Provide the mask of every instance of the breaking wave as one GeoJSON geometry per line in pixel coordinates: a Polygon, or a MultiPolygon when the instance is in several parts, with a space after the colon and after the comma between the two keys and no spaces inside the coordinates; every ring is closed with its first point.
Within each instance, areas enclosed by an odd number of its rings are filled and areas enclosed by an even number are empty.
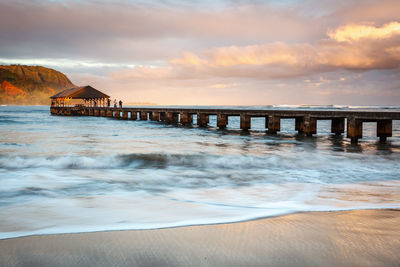
{"type": "Polygon", "coordinates": [[[175,177],[174,181],[180,177],[186,180],[189,176],[191,181],[197,178],[204,181],[204,176],[227,185],[248,184],[261,182],[276,183],[292,181],[319,183],[329,183],[367,181],[379,179],[397,179],[400,172],[400,165],[392,163],[400,160],[400,156],[395,153],[378,158],[374,155],[347,154],[345,157],[339,154],[315,154],[308,151],[300,151],[294,154],[272,153],[263,156],[245,155],[182,154],[142,154],[138,153],[104,156],[61,156],[57,157],[9,156],[4,155],[0,156],[0,168],[12,171],[26,169],[33,172],[39,172],[43,170],[61,171],[98,170],[111,173],[116,171],[132,176],[132,170],[148,172],[148,176],[155,175],[151,180],[157,179],[157,174],[153,173],[159,170],[164,172],[162,176],[171,176],[175,177]]]}

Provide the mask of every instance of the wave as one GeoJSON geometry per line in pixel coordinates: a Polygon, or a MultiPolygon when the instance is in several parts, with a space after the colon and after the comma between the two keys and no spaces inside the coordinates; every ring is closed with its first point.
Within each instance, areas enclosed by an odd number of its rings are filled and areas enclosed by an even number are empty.
{"type": "MultiPolygon", "coordinates": [[[[11,206],[3,210],[3,226],[0,230],[0,239],[32,235],[54,234],[122,230],[154,229],[195,225],[201,225],[236,222],[300,212],[340,211],[358,209],[384,209],[399,208],[399,202],[395,194],[399,190],[387,191],[388,188],[398,188],[398,184],[389,182],[378,184],[349,184],[325,188],[319,187],[313,189],[306,185],[298,184],[283,184],[278,187],[269,185],[243,189],[226,187],[209,189],[205,191],[191,190],[179,190],[153,195],[140,192],[127,194],[115,194],[108,191],[95,196],[83,197],[76,199],[63,196],[56,198],[39,199],[33,200],[27,205],[23,203],[16,206],[11,206]],[[393,194],[392,200],[386,197],[387,193],[393,194]],[[353,188],[366,187],[364,192],[353,188]],[[332,192],[338,192],[337,196],[333,196],[332,192]],[[381,202],[379,198],[384,198],[386,202],[381,202]],[[353,202],[354,195],[359,198],[353,202]],[[45,213],[46,220],[42,220],[45,213]]],[[[28,193],[35,197],[47,196],[45,191],[37,188],[28,188],[28,193]]]]}
{"type": "Polygon", "coordinates": [[[243,155],[183,154],[142,154],[138,153],[103,156],[72,156],[68,155],[55,157],[30,156],[32,157],[0,155],[0,169],[44,173],[50,171],[63,172],[63,170],[88,170],[90,175],[101,171],[103,176],[108,176],[110,180],[117,179],[134,179],[139,183],[147,183],[137,176],[139,172],[146,177],[148,183],[160,184],[172,186],[176,183],[183,187],[208,186],[214,186],[219,184],[243,185],[260,182],[273,183],[296,181],[316,183],[367,181],[386,179],[398,180],[399,166],[392,163],[399,160],[399,154],[393,154],[377,159],[375,155],[348,154],[344,157],[333,154],[316,154],[305,151],[292,154],[270,153],[263,156],[243,155]]]}
{"type": "MultiPolygon", "coordinates": [[[[246,156],[221,156],[206,154],[147,154],[134,153],[128,154],[105,156],[76,156],[42,157],[14,156],[0,155],[0,168],[9,169],[39,168],[60,169],[99,169],[144,168],[154,168],[163,169],[171,167],[206,168],[206,167],[221,168],[240,168],[242,165],[244,168],[255,167],[264,165],[262,157],[246,156]]],[[[270,158],[272,161],[275,159],[270,158]]]]}
{"type": "Polygon", "coordinates": [[[0,155],[0,168],[11,169],[34,168],[45,168],[68,169],[108,169],[128,167],[144,168],[145,167],[157,167],[161,168],[169,166],[199,166],[194,162],[199,162],[207,156],[199,155],[189,155],[167,154],[134,154],[128,154],[108,156],[81,156],[37,157],[12,156],[0,155]]]}
{"type": "Polygon", "coordinates": [[[18,121],[14,120],[6,119],[0,119],[0,124],[23,124],[23,122],[18,121]]]}
{"type": "Polygon", "coordinates": [[[104,156],[74,156],[70,155],[45,157],[39,156],[16,156],[0,155],[0,168],[9,169],[39,168],[60,169],[118,169],[130,167],[135,168],[165,168],[172,167],[205,168],[232,169],[244,169],[273,167],[274,166],[281,168],[290,166],[290,161],[296,160],[287,158],[287,161],[281,161],[281,157],[277,155],[268,155],[267,157],[248,155],[238,155],[234,156],[226,155],[198,154],[183,154],[135,153],[127,154],[104,156]]]}

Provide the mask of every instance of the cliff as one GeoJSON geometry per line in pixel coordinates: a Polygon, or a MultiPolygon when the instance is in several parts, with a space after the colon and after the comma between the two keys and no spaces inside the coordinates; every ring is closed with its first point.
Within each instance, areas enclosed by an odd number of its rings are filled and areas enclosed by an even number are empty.
{"type": "Polygon", "coordinates": [[[49,97],[62,90],[76,86],[62,73],[52,69],[39,66],[9,65],[0,65],[0,104],[34,105],[35,104],[49,104],[49,97]]]}

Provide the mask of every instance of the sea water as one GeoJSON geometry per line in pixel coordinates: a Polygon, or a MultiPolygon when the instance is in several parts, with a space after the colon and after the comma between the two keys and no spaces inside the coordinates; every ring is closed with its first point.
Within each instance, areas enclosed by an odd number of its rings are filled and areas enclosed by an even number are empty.
{"type": "MultiPolygon", "coordinates": [[[[227,130],[217,130],[215,116],[210,117],[210,127],[206,128],[175,126],[159,122],[122,120],[99,117],[81,117],[51,116],[47,106],[0,106],[0,239],[27,235],[131,229],[146,229],[203,224],[224,223],[305,211],[330,211],[356,209],[400,208],[400,121],[393,122],[393,137],[389,138],[387,144],[379,144],[376,134],[376,123],[364,123],[363,136],[359,145],[351,145],[347,137],[330,135],[330,121],[318,121],[317,134],[311,138],[298,135],[294,129],[294,119],[281,120],[281,132],[276,135],[268,135],[264,128],[265,122],[263,118],[253,118],[251,131],[245,133],[239,129],[239,117],[230,117],[227,130]]],[[[400,111],[400,107],[345,107],[341,106],[311,107],[230,107],[235,108],[257,108],[367,110],[387,109],[400,111]]]]}

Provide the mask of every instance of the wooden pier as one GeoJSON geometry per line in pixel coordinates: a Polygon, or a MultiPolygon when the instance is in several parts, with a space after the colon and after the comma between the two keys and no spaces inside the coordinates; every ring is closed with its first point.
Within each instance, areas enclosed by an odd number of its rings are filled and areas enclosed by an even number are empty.
{"type": "Polygon", "coordinates": [[[99,107],[87,107],[83,106],[75,107],[54,107],[50,107],[52,115],[83,116],[96,116],[107,117],[125,120],[144,120],[159,121],[172,124],[193,125],[193,116],[197,116],[197,125],[201,127],[206,127],[209,122],[209,116],[214,114],[217,118],[217,128],[224,129],[227,125],[229,116],[240,116],[240,127],[243,131],[251,129],[251,118],[257,117],[261,117],[265,118],[265,127],[269,133],[274,134],[280,131],[280,119],[295,119],[295,130],[308,136],[311,136],[317,132],[317,120],[331,120],[331,133],[338,135],[345,133],[345,125],[347,128],[347,138],[350,138],[352,143],[357,143],[362,136],[363,122],[377,122],[377,130],[376,134],[379,138],[381,142],[386,142],[387,138],[392,136],[392,120],[400,120],[400,112],[396,111],[360,111],[338,110],[260,110],[238,109],[203,109],[181,108],[121,108],[99,107]]]}

